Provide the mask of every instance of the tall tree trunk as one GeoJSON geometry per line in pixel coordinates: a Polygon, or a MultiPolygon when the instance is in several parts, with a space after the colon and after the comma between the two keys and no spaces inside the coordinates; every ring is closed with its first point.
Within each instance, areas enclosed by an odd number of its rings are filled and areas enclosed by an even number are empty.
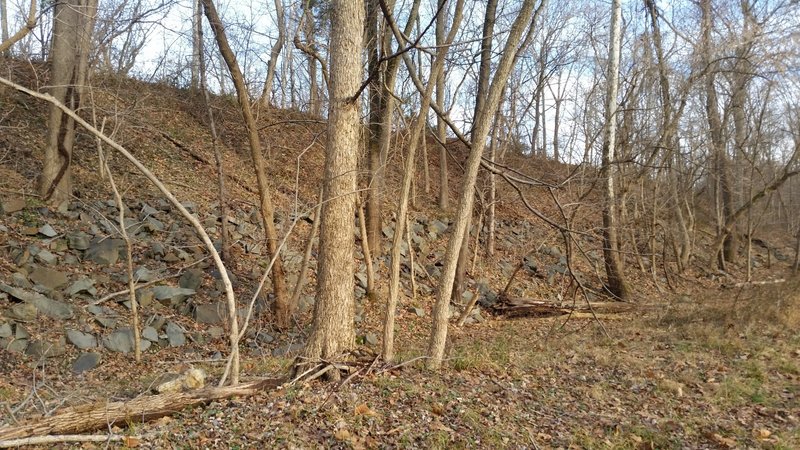
{"type": "Polygon", "coordinates": [[[274,80],[278,59],[283,48],[286,38],[286,24],[284,8],[282,0],[274,0],[276,11],[278,34],[277,39],[271,50],[265,81],[262,92],[261,101],[264,106],[268,106],[272,103],[271,92],[274,80]]]}
{"type": "MultiPolygon", "coordinates": [[[[319,89],[317,77],[317,61],[313,54],[306,54],[309,73],[309,111],[311,115],[317,117],[321,115],[321,104],[319,96],[319,89]]],[[[311,0],[305,0],[303,4],[305,20],[303,24],[306,45],[315,52],[315,23],[310,4],[311,0]]]]}
{"type": "Polygon", "coordinates": [[[380,8],[377,0],[367,0],[366,23],[366,36],[367,66],[368,72],[372,78],[368,88],[368,97],[369,111],[367,129],[368,183],[368,191],[366,209],[367,241],[375,257],[379,257],[382,251],[380,244],[380,240],[382,224],[382,198],[383,176],[380,139],[384,112],[383,91],[383,81],[379,60],[379,45],[381,41],[378,35],[380,8]]]}
{"type": "Polygon", "coordinates": [[[475,186],[478,172],[485,147],[485,140],[488,135],[492,118],[498,108],[506,82],[520,48],[519,44],[523,34],[536,19],[546,3],[542,0],[534,15],[535,0],[525,0],[507,36],[505,47],[500,53],[501,57],[495,71],[483,109],[477,115],[471,141],[472,146],[465,167],[466,172],[463,180],[458,208],[452,234],[448,243],[444,266],[440,280],[432,319],[433,323],[428,350],[428,368],[438,369],[443,361],[448,328],[449,304],[456,272],[457,258],[461,248],[473,207],[475,186]]]}
{"type": "MultiPolygon", "coordinates": [[[[473,117],[477,117],[484,108],[489,87],[491,64],[491,53],[498,0],[489,0],[486,7],[483,25],[477,90],[473,117]]],[[[472,214],[470,213],[457,262],[452,295],[452,300],[459,304],[463,296],[467,261],[472,214]]],[[[477,124],[474,119],[473,127],[477,124]]]]}
{"type": "MultiPolygon", "coordinates": [[[[0,0],[0,42],[5,42],[9,40],[8,15],[7,0],[0,0]]],[[[7,57],[11,56],[11,50],[12,49],[8,48],[2,52],[3,56],[7,57]]]]}
{"type": "MultiPolygon", "coordinates": [[[[711,0],[701,0],[701,42],[704,62],[707,67],[708,72],[705,78],[705,106],[709,132],[711,153],[714,159],[715,165],[714,169],[717,180],[718,189],[717,196],[722,205],[722,215],[718,221],[717,234],[721,234],[725,225],[733,213],[733,200],[727,152],[723,134],[723,127],[720,115],[715,79],[717,69],[712,57],[712,44],[711,40],[712,22],[712,9],[711,0]]],[[[714,256],[720,269],[725,269],[725,263],[730,260],[735,244],[730,237],[726,237],[723,246],[723,251],[714,256]]]]}
{"type": "Polygon", "coordinates": [[[319,259],[317,278],[317,299],[314,309],[312,329],[304,353],[306,358],[313,360],[324,358],[329,360],[352,348],[355,343],[354,316],[355,311],[353,266],[356,175],[359,143],[359,101],[352,98],[360,86],[362,66],[361,60],[365,10],[363,0],[333,0],[330,48],[331,65],[330,69],[328,137],[326,153],[321,220],[319,259]]]}
{"type": "MultiPolygon", "coordinates": [[[[436,133],[439,142],[440,150],[439,167],[440,165],[439,182],[440,188],[439,193],[438,204],[440,209],[445,210],[449,209],[449,190],[447,160],[447,150],[445,146],[446,140],[446,125],[443,117],[437,117],[436,133]]],[[[436,44],[438,48],[445,40],[445,32],[446,20],[445,7],[448,0],[438,0],[439,14],[436,19],[435,34],[436,44]]],[[[445,108],[445,85],[446,77],[444,71],[441,76],[436,80],[436,102],[441,108],[445,108]]]]}
{"type": "Polygon", "coordinates": [[[267,180],[263,153],[256,123],[251,110],[249,97],[246,85],[235,56],[230,47],[217,11],[212,0],[202,0],[205,13],[215,37],[221,54],[229,70],[235,86],[238,100],[246,127],[258,186],[261,217],[270,257],[277,254],[272,269],[273,290],[275,298],[274,309],[276,324],[279,328],[289,328],[295,305],[290,303],[286,288],[284,271],[282,262],[278,252],[278,238],[274,223],[274,212],[270,196],[270,188],[267,180]]]}
{"type": "MultiPolygon", "coordinates": [[[[401,190],[396,209],[396,220],[391,251],[391,258],[389,293],[384,321],[383,356],[386,361],[392,361],[394,357],[394,335],[395,315],[399,294],[401,251],[407,219],[409,198],[412,182],[415,175],[415,170],[416,151],[427,124],[427,111],[429,110],[435,84],[433,80],[439,79],[443,73],[446,54],[455,37],[463,16],[463,8],[464,0],[457,0],[453,22],[447,35],[443,41],[443,45],[439,46],[431,68],[430,78],[425,91],[421,93],[421,100],[420,113],[413,123],[409,140],[409,147],[405,162],[401,190]]],[[[409,254],[414,249],[408,248],[409,254]]]]}
{"type": "Polygon", "coordinates": [[[193,9],[192,14],[192,49],[191,72],[191,89],[195,90],[199,87],[202,54],[202,9],[201,0],[192,0],[192,5],[193,9]]]}
{"type": "Polygon", "coordinates": [[[621,299],[626,299],[629,295],[629,288],[625,279],[619,251],[618,224],[614,166],[616,142],[616,126],[617,98],[619,78],[619,68],[621,37],[621,7],[620,0],[612,0],[612,6],[611,29],[607,78],[608,84],[605,111],[605,122],[603,135],[602,156],[600,175],[604,185],[604,202],[602,214],[603,222],[603,249],[608,289],[611,294],[621,299]]]}
{"type": "MultiPolygon", "coordinates": [[[[51,95],[75,111],[79,111],[88,76],[88,56],[92,39],[92,32],[96,16],[97,0],[66,0],[56,2],[54,9],[53,41],[51,53],[52,60],[51,95]]],[[[75,135],[75,127],[74,120],[65,116],[59,108],[51,105],[48,123],[48,142],[44,151],[43,167],[39,182],[39,191],[43,200],[54,206],[69,200],[72,193],[71,164],[75,135]]]]}

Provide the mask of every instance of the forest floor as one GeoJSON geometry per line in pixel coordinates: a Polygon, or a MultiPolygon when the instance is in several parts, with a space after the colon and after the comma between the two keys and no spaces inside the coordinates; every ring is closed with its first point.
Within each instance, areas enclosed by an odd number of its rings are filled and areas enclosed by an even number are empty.
{"type": "MultiPolygon", "coordinates": [[[[127,441],[142,448],[601,448],[617,449],[742,448],[800,449],[800,283],[796,280],[781,284],[715,291],[702,291],[638,305],[634,311],[617,315],[614,320],[604,319],[602,326],[590,319],[545,318],[494,319],[465,328],[454,328],[445,369],[435,372],[424,370],[418,356],[424,354],[427,319],[406,320],[401,331],[401,360],[412,362],[398,369],[370,366],[343,385],[315,382],[267,391],[255,396],[217,402],[144,424],[136,424],[116,432],[141,437],[127,441]]],[[[245,358],[244,369],[250,375],[274,376],[285,374],[291,359],[245,358]]],[[[104,382],[105,388],[147,392],[149,377],[136,377],[104,382]]],[[[85,444],[81,448],[99,448],[105,445],[85,444]]],[[[213,378],[220,368],[207,367],[213,378]]]]}
{"type": "MultiPolygon", "coordinates": [[[[188,411],[131,431],[155,436],[144,443],[146,447],[308,448],[313,447],[370,448],[679,448],[800,448],[800,283],[699,293],[648,306],[641,303],[634,313],[625,313],[601,326],[587,319],[565,322],[564,318],[496,320],[454,331],[447,368],[434,374],[413,364],[379,374],[377,369],[338,388],[321,384],[303,385],[188,411]]],[[[412,339],[403,342],[405,361],[423,353],[425,342],[412,339]]],[[[412,335],[427,336],[420,330],[412,335]]]]}

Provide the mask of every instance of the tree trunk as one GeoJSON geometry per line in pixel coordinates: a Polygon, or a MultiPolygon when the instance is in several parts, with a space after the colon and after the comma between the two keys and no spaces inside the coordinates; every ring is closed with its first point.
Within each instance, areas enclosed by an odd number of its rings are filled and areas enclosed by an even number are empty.
{"type": "Polygon", "coordinates": [[[334,0],[331,7],[332,15],[330,50],[331,65],[330,69],[328,137],[325,166],[323,193],[324,204],[321,216],[320,244],[317,283],[317,298],[314,310],[312,330],[307,342],[304,354],[306,358],[313,361],[322,358],[330,360],[349,350],[355,344],[354,315],[354,281],[353,272],[355,198],[359,135],[359,101],[351,98],[360,87],[362,66],[361,59],[365,10],[363,0],[334,0]]]}
{"type": "MultiPolygon", "coordinates": [[[[257,126],[251,110],[249,97],[246,85],[235,56],[228,43],[224,29],[212,0],[202,0],[206,16],[214,33],[220,52],[232,76],[242,114],[247,128],[248,138],[258,186],[261,215],[270,258],[278,253],[278,237],[274,225],[274,212],[270,196],[270,189],[266,176],[265,166],[260,139],[257,126]]],[[[285,277],[281,259],[279,255],[273,264],[272,271],[273,290],[275,298],[274,308],[276,324],[279,328],[288,328],[291,323],[291,317],[294,311],[294,305],[289,302],[285,282],[285,277]]]]}
{"type": "Polygon", "coordinates": [[[617,97],[618,90],[621,35],[621,9],[620,0],[612,0],[611,32],[607,81],[608,85],[607,89],[605,121],[600,176],[604,184],[604,202],[602,214],[603,224],[603,249],[608,291],[614,296],[624,300],[629,296],[629,288],[624,276],[619,250],[617,206],[617,198],[613,166],[615,158],[617,97]]]}
{"type": "MultiPolygon", "coordinates": [[[[9,40],[8,15],[7,0],[0,0],[0,42],[4,43],[9,40]]],[[[8,48],[2,52],[3,56],[7,57],[11,56],[11,50],[12,49],[8,48]]]]}
{"type": "MultiPolygon", "coordinates": [[[[97,0],[70,0],[56,2],[54,9],[53,43],[51,53],[52,60],[51,95],[74,111],[79,111],[88,75],[88,59],[97,7],[97,0]]],[[[75,138],[75,125],[73,120],[65,116],[59,108],[51,105],[48,126],[48,142],[45,148],[42,173],[39,182],[39,191],[42,199],[52,205],[58,205],[70,199],[72,192],[71,167],[72,152],[75,138]]]]}
{"type": "MultiPolygon", "coordinates": [[[[317,78],[317,62],[315,58],[312,54],[307,54],[307,61],[309,73],[309,111],[312,116],[317,117],[321,115],[321,107],[319,95],[319,90],[317,78]]],[[[305,20],[304,23],[304,30],[306,45],[314,51],[315,24],[313,15],[310,6],[310,0],[306,0],[303,4],[305,20]]]]}
{"type": "Polygon", "coordinates": [[[382,121],[384,114],[383,80],[379,60],[379,39],[378,34],[380,11],[378,0],[367,0],[366,23],[367,70],[372,78],[368,88],[369,110],[367,129],[367,152],[369,169],[366,209],[367,242],[375,257],[379,257],[382,252],[380,242],[382,223],[382,193],[384,170],[381,155],[381,137],[382,121]]]}
{"type": "MultiPolygon", "coordinates": [[[[390,282],[386,313],[384,320],[383,358],[388,362],[394,360],[394,332],[395,312],[399,295],[401,248],[403,243],[405,228],[407,223],[408,205],[412,181],[415,175],[416,150],[427,123],[427,118],[423,113],[429,110],[435,84],[431,81],[439,79],[443,72],[446,54],[455,36],[461,22],[464,0],[457,0],[454,20],[443,46],[439,47],[432,66],[430,78],[421,100],[420,114],[414,122],[411,131],[408,153],[406,157],[400,195],[398,200],[395,227],[391,251],[390,282]]],[[[414,250],[409,247],[409,253],[414,250]]]]}
{"type": "MultiPolygon", "coordinates": [[[[449,191],[447,161],[447,150],[445,146],[446,140],[446,125],[443,117],[437,117],[437,123],[436,132],[440,148],[439,168],[440,168],[439,178],[440,184],[438,203],[441,210],[447,210],[449,207],[449,191]]],[[[448,0],[438,0],[439,14],[436,19],[435,34],[435,41],[438,48],[445,41],[445,28],[446,20],[445,7],[448,0]]],[[[445,72],[436,80],[436,102],[441,108],[445,108],[445,72]]]]}
{"type": "Polygon", "coordinates": [[[448,328],[449,306],[456,269],[457,259],[473,207],[475,184],[492,118],[498,108],[507,79],[520,49],[519,45],[522,35],[535,20],[543,9],[546,2],[541,3],[534,14],[535,0],[525,0],[522,5],[509,33],[492,81],[483,107],[476,118],[471,141],[472,147],[465,168],[466,172],[463,180],[456,219],[446,252],[445,263],[440,280],[433,316],[433,323],[428,350],[428,368],[438,369],[443,361],[448,328]]]}
{"type": "Polygon", "coordinates": [[[261,101],[264,106],[268,106],[272,103],[271,92],[276,70],[278,58],[283,48],[286,37],[286,24],[284,8],[282,0],[275,0],[276,13],[277,19],[278,36],[276,41],[271,50],[268,65],[266,77],[262,92],[261,101]]]}
{"type": "Polygon", "coordinates": [[[193,9],[192,14],[192,49],[191,72],[191,89],[195,91],[198,87],[200,82],[201,58],[203,57],[202,52],[202,9],[201,0],[192,0],[192,5],[193,9]]]}

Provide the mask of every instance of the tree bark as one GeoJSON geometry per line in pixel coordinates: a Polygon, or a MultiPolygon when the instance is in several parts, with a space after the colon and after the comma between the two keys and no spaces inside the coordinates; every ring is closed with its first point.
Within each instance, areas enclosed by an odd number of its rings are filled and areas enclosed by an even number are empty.
{"type": "MultiPolygon", "coordinates": [[[[368,73],[372,78],[368,88],[368,97],[369,111],[367,129],[368,183],[366,210],[367,242],[375,257],[379,257],[382,251],[380,244],[382,221],[382,194],[384,170],[382,170],[384,162],[381,157],[381,133],[383,117],[385,113],[384,98],[383,75],[379,58],[379,46],[382,41],[378,34],[380,11],[379,0],[367,0],[366,23],[366,44],[368,73]]],[[[390,116],[393,111],[387,111],[390,116]]]]}
{"type": "MultiPolygon", "coordinates": [[[[440,187],[438,201],[439,208],[443,211],[449,209],[449,189],[447,163],[447,150],[445,146],[446,140],[446,126],[444,118],[437,116],[436,132],[440,148],[439,169],[439,183],[440,187]]],[[[438,48],[445,41],[445,30],[446,20],[445,7],[448,0],[438,0],[439,14],[436,19],[435,32],[435,41],[438,48]]],[[[444,71],[441,76],[436,80],[436,102],[440,107],[444,108],[445,104],[445,85],[446,77],[444,71]]]]}
{"type": "MultiPolygon", "coordinates": [[[[67,0],[56,2],[54,9],[53,41],[51,55],[52,60],[51,95],[74,111],[79,111],[88,75],[88,58],[97,6],[97,0],[67,0]]],[[[72,194],[71,164],[75,135],[75,123],[70,117],[65,117],[60,109],[51,105],[48,123],[48,142],[44,151],[43,167],[39,182],[39,192],[43,200],[52,205],[58,205],[69,200],[72,194]]]]}
{"type": "Polygon", "coordinates": [[[473,207],[475,184],[492,118],[498,107],[508,77],[520,49],[519,45],[524,31],[534,22],[547,1],[542,2],[534,13],[535,0],[525,0],[522,5],[509,33],[492,81],[484,107],[476,118],[471,141],[472,147],[465,167],[466,171],[462,185],[456,219],[446,252],[445,263],[440,280],[433,316],[433,325],[428,348],[428,368],[438,369],[443,361],[448,328],[449,306],[456,270],[457,258],[473,207]]]}
{"type": "Polygon", "coordinates": [[[619,252],[617,197],[615,183],[614,165],[616,142],[616,126],[617,98],[619,78],[619,68],[621,37],[621,7],[620,0],[612,0],[611,30],[607,81],[608,85],[607,90],[600,176],[604,184],[604,202],[602,214],[603,226],[603,249],[608,291],[614,296],[624,300],[629,296],[629,288],[625,279],[619,252]]]}
{"type": "Polygon", "coordinates": [[[133,422],[142,422],[169,415],[189,407],[207,404],[215,400],[252,395],[279,386],[279,380],[268,379],[250,382],[233,386],[209,388],[199,390],[138,397],[133,400],[113,402],[104,401],[62,409],[51,416],[24,422],[20,424],[0,428],[0,440],[5,440],[52,434],[66,434],[81,433],[110,427],[115,424],[127,425],[133,422]]]}
{"type": "Polygon", "coordinates": [[[191,89],[196,90],[200,84],[201,58],[203,57],[202,52],[202,7],[201,0],[192,0],[192,49],[191,72],[191,89]]]}
{"type": "MultiPolygon", "coordinates": [[[[8,15],[7,0],[0,0],[0,43],[4,43],[9,40],[8,15]]],[[[3,56],[7,57],[11,56],[10,47],[1,52],[3,56]]]]}
{"type": "Polygon", "coordinates": [[[326,153],[321,221],[319,258],[317,280],[317,299],[314,310],[312,329],[304,351],[304,356],[311,361],[321,358],[332,359],[351,349],[355,343],[354,316],[354,280],[353,273],[355,198],[359,134],[359,101],[352,98],[359,88],[361,77],[361,54],[363,47],[364,16],[365,12],[363,0],[334,0],[331,6],[332,16],[330,50],[331,66],[330,71],[328,137],[326,153]]]}
{"type": "Polygon", "coordinates": [[[282,0],[274,0],[276,10],[278,34],[277,40],[271,49],[270,56],[268,63],[267,73],[262,92],[261,101],[264,106],[268,106],[272,104],[271,92],[276,70],[278,58],[283,48],[286,37],[286,24],[284,8],[282,0]]]}
{"type": "MultiPolygon", "coordinates": [[[[235,86],[238,100],[246,127],[258,186],[261,215],[270,258],[278,252],[278,237],[274,225],[274,212],[270,196],[270,188],[266,176],[265,166],[260,139],[257,126],[251,110],[249,97],[246,85],[235,56],[228,43],[226,35],[215,6],[212,0],[202,0],[206,16],[214,33],[220,52],[229,70],[235,86]]],[[[273,288],[275,299],[274,308],[276,324],[279,328],[288,328],[291,324],[291,318],[294,311],[294,305],[289,302],[286,288],[284,271],[280,256],[278,255],[272,268],[273,288]]]]}
{"type": "MultiPolygon", "coordinates": [[[[411,189],[411,184],[415,174],[416,150],[420,141],[420,136],[426,127],[427,119],[422,112],[428,111],[433,93],[433,89],[435,85],[432,81],[437,79],[442,75],[447,51],[455,36],[461,22],[464,0],[458,0],[452,26],[443,44],[438,50],[434,60],[428,85],[421,98],[420,114],[413,124],[409,141],[408,153],[406,157],[400,195],[398,200],[395,227],[391,251],[390,282],[386,313],[384,321],[383,359],[390,363],[394,358],[394,332],[395,312],[399,294],[399,285],[401,252],[407,220],[409,196],[411,189]]],[[[409,247],[409,254],[413,250],[409,247]]]]}

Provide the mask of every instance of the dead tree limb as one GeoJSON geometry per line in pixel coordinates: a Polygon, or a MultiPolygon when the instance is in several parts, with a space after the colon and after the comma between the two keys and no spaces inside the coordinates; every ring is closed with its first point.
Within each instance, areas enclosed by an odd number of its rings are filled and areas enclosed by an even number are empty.
{"type": "Polygon", "coordinates": [[[143,422],[172,414],[189,407],[208,404],[213,401],[232,397],[253,395],[264,390],[274,388],[280,385],[280,379],[262,379],[232,386],[214,387],[192,391],[170,393],[139,397],[128,401],[108,402],[103,401],[63,409],[51,416],[33,419],[11,426],[0,428],[0,443],[7,440],[55,434],[74,434],[107,428],[113,425],[124,426],[136,422],[143,422]]]}

